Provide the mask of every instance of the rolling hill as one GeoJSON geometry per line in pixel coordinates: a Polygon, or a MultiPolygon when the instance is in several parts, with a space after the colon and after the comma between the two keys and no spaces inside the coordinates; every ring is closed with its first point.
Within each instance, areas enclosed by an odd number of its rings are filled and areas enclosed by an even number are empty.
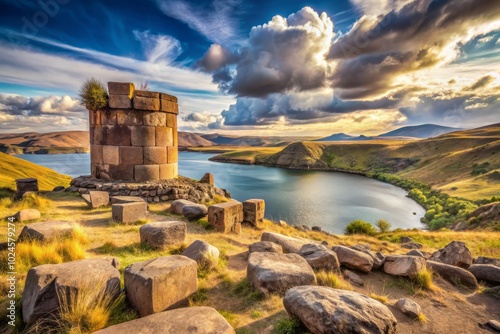
{"type": "Polygon", "coordinates": [[[90,147],[89,140],[89,131],[64,131],[66,132],[39,133],[33,132],[17,134],[0,134],[0,152],[12,154],[23,153],[79,153],[88,152],[90,147]]]}
{"type": "Polygon", "coordinates": [[[364,135],[357,136],[353,136],[343,133],[338,133],[330,136],[314,140],[315,141],[354,141],[367,140],[371,140],[372,138],[364,136],[364,135]]]}
{"type": "Polygon", "coordinates": [[[462,130],[462,129],[431,124],[422,124],[424,125],[413,126],[409,126],[403,127],[380,135],[377,137],[404,137],[425,138],[429,138],[456,131],[462,130]]]}
{"type": "Polygon", "coordinates": [[[195,133],[185,132],[178,132],[178,146],[181,147],[204,147],[217,145],[215,143],[206,139],[195,133]]]}

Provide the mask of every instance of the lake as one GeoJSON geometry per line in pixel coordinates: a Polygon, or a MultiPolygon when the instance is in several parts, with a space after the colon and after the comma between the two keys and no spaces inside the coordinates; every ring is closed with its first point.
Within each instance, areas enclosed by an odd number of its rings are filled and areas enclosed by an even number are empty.
{"type": "MultiPolygon", "coordinates": [[[[266,202],[266,217],[270,219],[282,219],[291,224],[296,224],[321,227],[325,230],[334,233],[343,233],[345,227],[351,220],[360,219],[374,223],[379,219],[385,219],[395,228],[423,228],[420,218],[425,214],[425,210],[414,201],[406,197],[406,193],[403,189],[372,179],[357,175],[335,172],[294,170],[251,165],[242,165],[212,162],[208,160],[213,154],[186,152],[179,152],[179,174],[199,180],[207,171],[213,173],[217,187],[228,189],[234,199],[242,201],[252,198],[263,198],[266,202]]],[[[90,154],[23,155],[16,156],[50,168],[73,177],[90,174],[90,154]]]]}

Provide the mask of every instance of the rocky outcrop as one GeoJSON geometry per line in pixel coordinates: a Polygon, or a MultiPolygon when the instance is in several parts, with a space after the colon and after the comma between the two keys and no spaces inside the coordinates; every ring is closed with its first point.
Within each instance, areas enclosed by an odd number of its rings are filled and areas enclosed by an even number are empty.
{"type": "Polygon", "coordinates": [[[404,255],[392,255],[386,257],[383,268],[384,272],[391,275],[400,276],[415,276],[421,271],[426,268],[426,261],[424,258],[412,256],[404,255]]]}
{"type": "Polygon", "coordinates": [[[186,218],[191,221],[197,220],[207,215],[208,211],[208,210],[206,206],[202,204],[191,204],[187,205],[184,205],[181,211],[182,215],[186,218]]]}
{"type": "Polygon", "coordinates": [[[273,242],[267,241],[259,241],[261,242],[256,242],[250,245],[249,248],[249,253],[258,252],[268,252],[279,253],[283,253],[283,249],[282,246],[273,242]]]}
{"type": "Polygon", "coordinates": [[[139,231],[140,235],[140,240],[154,248],[163,248],[168,246],[182,244],[186,238],[187,232],[187,227],[185,222],[179,221],[169,221],[165,222],[156,222],[148,223],[140,227],[139,231]]]}
{"type": "Polygon", "coordinates": [[[264,232],[261,236],[261,241],[268,241],[273,242],[280,245],[285,253],[298,253],[301,247],[308,242],[295,238],[283,235],[278,233],[268,232],[264,232]]]}
{"type": "Polygon", "coordinates": [[[314,272],[307,262],[303,258],[296,254],[283,254],[264,252],[266,253],[256,252],[249,255],[247,270],[247,278],[250,283],[255,289],[265,293],[283,292],[292,287],[302,285],[316,284],[316,278],[314,272]]]}
{"type": "Polygon", "coordinates": [[[500,267],[495,266],[490,264],[474,264],[467,269],[475,276],[478,281],[484,281],[495,284],[500,285],[500,267]]]}
{"type": "Polygon", "coordinates": [[[286,292],[283,302],[285,308],[290,315],[299,319],[311,333],[316,334],[337,333],[341,334],[366,333],[378,333],[391,334],[396,333],[396,328],[397,320],[386,306],[377,301],[359,293],[320,286],[299,286],[291,289],[286,292]]]}
{"type": "Polygon", "coordinates": [[[108,294],[111,299],[117,296],[120,289],[120,273],[111,263],[108,259],[86,259],[59,264],[47,264],[34,267],[29,270],[26,278],[25,287],[22,296],[22,310],[24,322],[29,324],[42,317],[47,316],[56,311],[60,306],[61,296],[68,296],[83,293],[95,298],[99,298],[104,294],[108,294]]]}
{"type": "Polygon", "coordinates": [[[433,253],[430,259],[431,261],[435,261],[460,267],[465,268],[469,267],[473,262],[473,257],[470,251],[466,246],[465,242],[456,241],[452,241],[447,245],[443,248],[433,253]]]}
{"type": "Polygon", "coordinates": [[[125,288],[127,294],[127,298],[131,306],[136,309],[141,317],[171,309],[186,306],[188,297],[197,291],[197,262],[182,255],[170,255],[132,264],[125,268],[124,273],[125,288]]]}
{"type": "Polygon", "coordinates": [[[352,249],[348,247],[342,246],[336,246],[331,249],[336,253],[336,254],[341,265],[352,269],[367,273],[371,271],[374,262],[371,256],[364,253],[360,251],[352,249]]]}
{"type": "Polygon", "coordinates": [[[19,211],[13,216],[16,220],[16,222],[21,222],[39,219],[41,217],[41,213],[36,209],[24,209],[19,211]]]}
{"type": "Polygon", "coordinates": [[[477,280],[474,275],[465,269],[455,266],[433,261],[427,260],[426,264],[432,271],[436,273],[444,279],[455,285],[462,285],[471,288],[475,289],[479,286],[477,280]]]}
{"type": "Polygon", "coordinates": [[[417,318],[421,312],[421,308],[417,303],[410,299],[406,298],[399,298],[395,305],[402,313],[412,318],[417,318]]]}
{"type": "Polygon", "coordinates": [[[202,240],[195,240],[192,244],[187,247],[181,254],[197,262],[200,268],[212,269],[216,267],[218,263],[219,259],[220,253],[219,249],[202,240]]]}
{"type": "Polygon", "coordinates": [[[24,226],[19,236],[18,240],[21,241],[35,240],[46,241],[53,239],[57,237],[65,236],[71,234],[78,225],[76,223],[68,222],[54,221],[56,222],[46,222],[34,223],[24,226]]]}
{"type": "Polygon", "coordinates": [[[383,256],[379,257],[376,253],[372,252],[369,245],[354,245],[356,246],[351,246],[350,248],[361,251],[362,252],[368,255],[373,259],[373,263],[372,270],[376,270],[380,268],[383,264],[385,257],[383,256]]]}
{"type": "Polygon", "coordinates": [[[217,312],[214,308],[202,306],[193,306],[195,307],[181,308],[147,316],[143,318],[130,321],[115,325],[96,332],[93,334],[114,334],[119,333],[142,334],[175,333],[180,334],[186,333],[193,334],[235,334],[234,330],[224,318],[221,314],[217,312]]]}
{"type": "Polygon", "coordinates": [[[303,257],[309,264],[313,269],[317,270],[321,270],[321,269],[329,271],[334,270],[339,270],[340,266],[339,261],[336,254],[332,251],[322,245],[316,244],[306,244],[299,249],[299,255],[303,257]]]}

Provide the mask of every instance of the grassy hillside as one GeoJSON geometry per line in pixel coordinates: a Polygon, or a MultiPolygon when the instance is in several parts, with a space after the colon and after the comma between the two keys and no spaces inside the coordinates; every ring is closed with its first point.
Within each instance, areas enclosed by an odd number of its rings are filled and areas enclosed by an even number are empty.
{"type": "Polygon", "coordinates": [[[11,154],[26,153],[39,153],[46,154],[69,153],[79,153],[88,152],[90,144],[88,131],[67,131],[63,132],[42,133],[42,134],[33,132],[17,134],[0,134],[0,152],[11,154]]]}
{"type": "Polygon", "coordinates": [[[2,153],[0,153],[0,188],[8,188],[16,190],[15,179],[24,178],[37,178],[40,190],[51,190],[55,187],[61,185],[67,187],[71,179],[69,176],[58,173],[51,169],[2,153]]]}

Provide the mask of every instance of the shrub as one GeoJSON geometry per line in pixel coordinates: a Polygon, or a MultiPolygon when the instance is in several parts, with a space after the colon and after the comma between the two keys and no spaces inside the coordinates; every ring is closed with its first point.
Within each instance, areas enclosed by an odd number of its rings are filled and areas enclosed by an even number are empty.
{"type": "Polygon", "coordinates": [[[390,223],[383,219],[381,219],[377,221],[376,226],[379,228],[380,232],[385,233],[390,231],[391,225],[390,223]]]}
{"type": "Polygon", "coordinates": [[[306,333],[306,329],[304,327],[297,319],[293,318],[282,318],[275,324],[274,333],[279,334],[299,334],[306,333]]]}
{"type": "Polygon", "coordinates": [[[376,231],[374,227],[368,222],[361,220],[354,220],[347,225],[345,229],[345,234],[349,235],[354,234],[376,235],[376,231]]]}
{"type": "Polygon", "coordinates": [[[80,104],[85,106],[88,110],[95,111],[107,105],[107,92],[105,87],[103,83],[96,79],[92,77],[83,82],[79,90],[80,104]]]}

